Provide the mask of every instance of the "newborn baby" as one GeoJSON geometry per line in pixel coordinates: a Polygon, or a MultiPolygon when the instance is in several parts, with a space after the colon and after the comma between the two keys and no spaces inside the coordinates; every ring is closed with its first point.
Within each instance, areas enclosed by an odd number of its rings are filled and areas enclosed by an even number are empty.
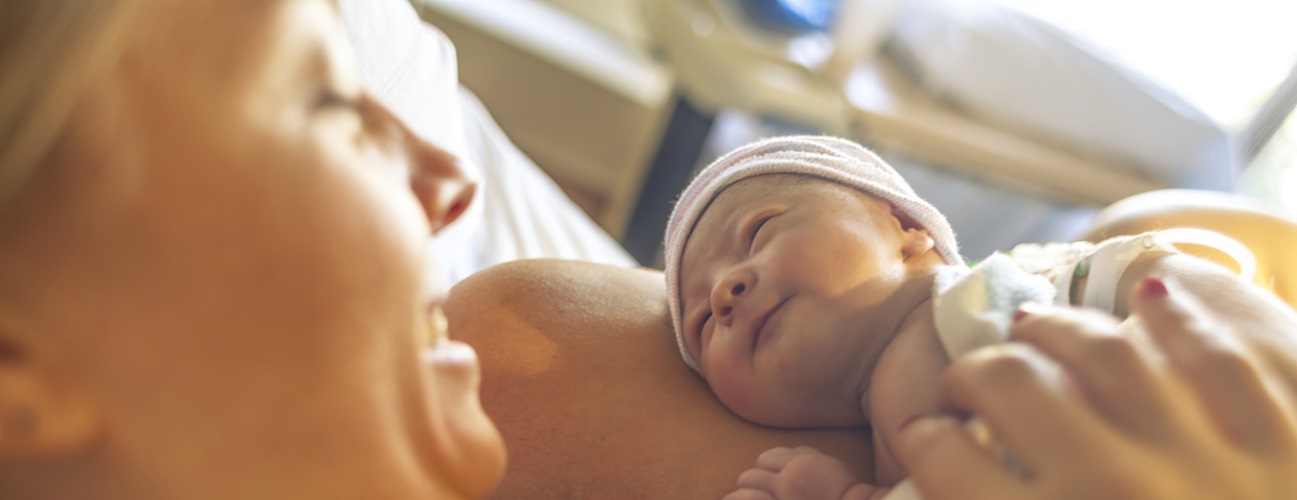
{"type": "MultiPolygon", "coordinates": [[[[741,417],[759,424],[787,428],[872,426],[876,483],[890,487],[906,476],[891,449],[900,428],[914,417],[935,413],[938,382],[950,359],[979,346],[1000,341],[1018,306],[1026,301],[1072,303],[1072,293],[1111,311],[1118,280],[1133,257],[1150,252],[1174,252],[1150,234],[1113,240],[1097,246],[1081,243],[1037,251],[1028,265],[997,254],[970,270],[961,259],[953,231],[943,215],[917,195],[897,172],[868,150],[849,141],[827,137],[786,137],[757,142],[728,154],[703,170],[683,193],[669,221],[666,238],[666,280],[677,341],[685,363],[702,375],[721,402],[741,417]],[[1072,280],[1079,275],[1088,278],[1084,291],[1072,280]]],[[[888,490],[861,482],[834,459],[805,448],[769,450],[739,483],[759,487],[778,474],[803,475],[809,498],[882,498],[888,490]]],[[[887,498],[912,498],[917,494],[903,484],[887,498]]]]}

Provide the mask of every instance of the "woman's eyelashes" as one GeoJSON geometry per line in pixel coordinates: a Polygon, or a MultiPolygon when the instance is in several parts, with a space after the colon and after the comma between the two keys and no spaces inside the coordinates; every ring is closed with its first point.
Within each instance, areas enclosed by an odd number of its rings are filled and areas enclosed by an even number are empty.
{"type": "Polygon", "coordinates": [[[351,97],[337,91],[330,89],[324,89],[319,94],[316,103],[316,109],[323,111],[331,111],[336,110],[349,111],[359,113],[363,110],[363,101],[361,97],[351,97]]]}
{"type": "Polygon", "coordinates": [[[347,129],[354,137],[355,143],[359,146],[375,145],[388,147],[397,145],[399,138],[398,130],[384,119],[377,102],[365,93],[359,93],[353,96],[329,88],[321,91],[316,100],[315,111],[344,119],[348,122],[347,129]]]}

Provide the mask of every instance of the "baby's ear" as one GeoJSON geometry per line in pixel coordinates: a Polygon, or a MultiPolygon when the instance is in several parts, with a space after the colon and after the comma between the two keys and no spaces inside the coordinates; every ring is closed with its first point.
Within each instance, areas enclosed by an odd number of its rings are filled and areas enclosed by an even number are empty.
{"type": "Polygon", "coordinates": [[[921,230],[925,230],[922,225],[917,222],[910,214],[894,205],[889,204],[892,216],[896,219],[904,230],[909,230],[914,229],[921,230]]]}
{"type": "Polygon", "coordinates": [[[935,246],[935,242],[927,230],[908,213],[893,205],[891,209],[891,215],[897,222],[903,233],[903,253],[906,257],[917,256],[932,250],[935,246]]]}
{"type": "Polygon", "coordinates": [[[22,335],[16,335],[0,321],[0,460],[14,460],[37,459],[55,456],[73,454],[91,447],[99,437],[100,423],[99,414],[85,395],[64,374],[57,371],[55,363],[40,354],[40,350],[22,335]]]}
{"type": "Polygon", "coordinates": [[[903,243],[902,252],[907,257],[912,257],[922,255],[933,250],[935,246],[935,242],[926,229],[920,228],[906,228],[903,235],[903,243]]]}

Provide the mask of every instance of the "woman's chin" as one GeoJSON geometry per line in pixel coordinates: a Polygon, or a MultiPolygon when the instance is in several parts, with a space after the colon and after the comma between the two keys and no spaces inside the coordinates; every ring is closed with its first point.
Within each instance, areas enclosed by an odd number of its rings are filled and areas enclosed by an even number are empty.
{"type": "Polygon", "coordinates": [[[424,359],[431,369],[434,391],[428,396],[434,398],[433,407],[442,435],[436,437],[439,458],[433,462],[433,473],[441,476],[455,492],[467,498],[484,498],[492,492],[503,476],[506,459],[506,452],[502,436],[482,407],[479,394],[480,370],[475,353],[465,344],[448,340],[437,343],[424,351],[424,359]]]}
{"type": "Polygon", "coordinates": [[[500,433],[483,413],[472,428],[460,428],[456,435],[460,452],[456,458],[458,469],[453,469],[455,476],[451,478],[454,490],[468,498],[485,498],[497,487],[505,471],[507,453],[500,433]]]}

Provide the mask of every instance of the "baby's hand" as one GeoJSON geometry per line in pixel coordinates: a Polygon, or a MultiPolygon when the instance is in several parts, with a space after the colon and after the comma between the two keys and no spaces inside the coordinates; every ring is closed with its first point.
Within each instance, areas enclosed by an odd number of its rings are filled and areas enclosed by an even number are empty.
{"type": "Polygon", "coordinates": [[[880,499],[887,493],[887,489],[879,488],[858,481],[841,461],[808,447],[789,448],[781,447],[765,451],[758,457],[757,466],[742,473],[737,483],[737,490],[725,496],[722,500],[871,500],[880,499]]]}

